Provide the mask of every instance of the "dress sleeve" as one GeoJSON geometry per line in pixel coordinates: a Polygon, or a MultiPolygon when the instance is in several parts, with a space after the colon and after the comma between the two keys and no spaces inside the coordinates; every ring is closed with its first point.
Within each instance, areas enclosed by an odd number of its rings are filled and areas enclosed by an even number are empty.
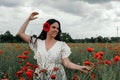
{"type": "Polygon", "coordinates": [[[62,55],[62,59],[70,56],[71,52],[71,50],[69,46],[64,42],[62,44],[62,50],[61,51],[62,55]]]}
{"type": "Polygon", "coordinates": [[[37,50],[37,39],[35,37],[31,36],[31,38],[29,42],[29,46],[36,54],[37,50]]]}

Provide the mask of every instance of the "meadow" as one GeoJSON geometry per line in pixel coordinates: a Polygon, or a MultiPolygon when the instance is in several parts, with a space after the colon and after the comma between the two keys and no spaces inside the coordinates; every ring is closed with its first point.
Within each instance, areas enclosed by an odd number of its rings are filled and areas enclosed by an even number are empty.
{"type": "MultiPolygon", "coordinates": [[[[71,61],[79,65],[84,65],[91,66],[93,67],[92,71],[91,71],[87,74],[80,72],[81,71],[72,70],[65,68],[66,73],[68,78],[68,80],[119,80],[120,78],[120,43],[82,43],[76,44],[68,43],[68,44],[71,48],[72,53],[71,53],[70,57],[69,57],[71,61]]],[[[28,78],[32,77],[29,75],[34,75],[36,74],[25,71],[27,72],[20,72],[21,68],[23,69],[23,66],[27,65],[28,66],[32,67],[31,69],[34,71],[37,67],[36,60],[33,59],[34,54],[31,50],[27,44],[23,43],[0,43],[0,80],[33,80],[28,78]],[[24,57],[22,56],[20,55],[24,55],[24,57]]],[[[25,67],[24,69],[26,69],[25,67]]],[[[54,78],[53,80],[55,80],[54,78]]]]}

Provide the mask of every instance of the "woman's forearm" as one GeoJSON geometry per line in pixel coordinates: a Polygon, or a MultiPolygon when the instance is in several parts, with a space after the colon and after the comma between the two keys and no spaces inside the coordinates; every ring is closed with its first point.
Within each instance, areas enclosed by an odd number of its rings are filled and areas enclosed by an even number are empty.
{"type": "Polygon", "coordinates": [[[30,19],[28,17],[25,22],[23,24],[18,32],[19,37],[21,34],[24,34],[27,27],[30,21],[30,19]]]}
{"type": "Polygon", "coordinates": [[[69,62],[64,65],[64,66],[70,69],[76,70],[80,70],[80,66],[71,62],[69,62]]]}
{"type": "Polygon", "coordinates": [[[77,70],[87,73],[89,72],[90,69],[91,71],[91,67],[85,66],[81,66],[70,61],[69,58],[64,58],[63,61],[63,65],[68,68],[70,69],[77,70]]]}

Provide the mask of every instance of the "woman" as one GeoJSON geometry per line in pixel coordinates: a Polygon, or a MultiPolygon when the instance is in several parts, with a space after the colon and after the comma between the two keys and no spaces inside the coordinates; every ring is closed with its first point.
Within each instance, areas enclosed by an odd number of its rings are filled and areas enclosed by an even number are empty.
{"type": "Polygon", "coordinates": [[[73,63],[68,59],[70,58],[68,58],[71,53],[70,47],[64,42],[60,40],[60,35],[61,31],[60,22],[54,19],[50,19],[44,23],[42,32],[41,32],[40,36],[36,38],[28,35],[26,34],[25,33],[26,28],[30,21],[34,20],[38,17],[35,16],[39,14],[38,12],[32,12],[21,27],[18,33],[19,36],[25,41],[29,43],[30,47],[34,52],[35,53],[34,58],[35,59],[37,60],[37,63],[40,67],[35,70],[35,73],[39,76],[35,77],[34,76],[34,80],[47,80],[52,78],[56,78],[56,80],[67,80],[67,78],[63,67],[62,64],[66,67],[70,69],[79,70],[85,73],[88,73],[91,68],[92,67],[85,66],[81,66],[73,63]],[[50,75],[54,75],[54,77],[52,76],[50,75]],[[54,69],[57,68],[56,70],[54,69]],[[44,69],[44,73],[43,71],[44,69]],[[45,71],[46,69],[46,73],[45,71]]]}

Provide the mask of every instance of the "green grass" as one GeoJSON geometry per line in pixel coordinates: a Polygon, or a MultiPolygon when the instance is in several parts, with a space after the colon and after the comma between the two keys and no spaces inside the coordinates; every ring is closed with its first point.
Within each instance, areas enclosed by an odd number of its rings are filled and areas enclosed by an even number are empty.
{"type": "MultiPolygon", "coordinates": [[[[93,56],[95,53],[101,51],[105,53],[104,55],[104,59],[107,60],[113,61],[113,57],[117,54],[118,55],[120,55],[120,44],[116,43],[108,44],[110,43],[102,44],[102,45],[98,43],[93,44],[89,43],[83,44],[69,44],[69,45],[71,48],[72,53],[71,53],[70,57],[69,57],[71,61],[75,63],[80,65],[84,65],[83,62],[83,61],[88,60],[92,61],[94,63],[98,61],[99,60],[94,59],[93,56]],[[95,50],[91,53],[87,52],[86,48],[88,47],[93,47],[94,49],[95,50]],[[118,48],[117,52],[116,50],[115,52],[114,48],[116,45],[118,48]]],[[[18,63],[20,59],[16,57],[24,52],[24,51],[29,50],[29,48],[27,44],[18,44],[4,43],[0,43],[0,50],[4,51],[2,52],[4,53],[0,54],[0,80],[5,77],[6,73],[8,73],[8,76],[9,80],[18,80],[18,79],[15,75],[16,72],[21,69],[22,66],[26,64],[18,64],[18,63]]],[[[95,80],[119,80],[120,78],[120,61],[111,65],[104,65],[98,64],[100,65],[96,68],[98,69],[93,69],[93,73],[95,74],[96,78],[95,80]]],[[[82,80],[91,80],[91,76],[90,72],[89,74],[84,74],[79,71],[73,70],[72,70],[65,68],[66,73],[68,78],[68,80],[72,80],[74,72],[75,73],[77,73],[78,77],[82,80]]],[[[34,54],[33,51],[29,51],[31,52],[28,56],[30,57],[25,61],[28,61],[32,63],[32,64],[36,64],[36,62],[33,58],[34,54]]]]}

